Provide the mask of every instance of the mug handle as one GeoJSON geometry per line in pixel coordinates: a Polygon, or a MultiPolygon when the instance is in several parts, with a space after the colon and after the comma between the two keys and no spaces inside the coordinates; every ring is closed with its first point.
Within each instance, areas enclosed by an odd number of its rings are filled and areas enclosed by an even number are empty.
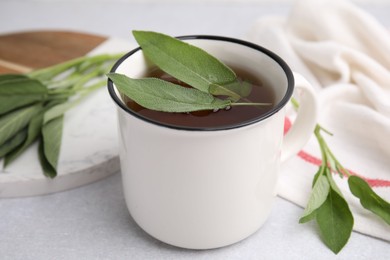
{"type": "Polygon", "coordinates": [[[311,136],[317,122],[318,104],[316,96],[312,86],[304,77],[299,74],[294,72],[294,77],[295,83],[294,94],[299,96],[300,104],[297,114],[297,118],[288,133],[284,136],[281,155],[281,161],[283,162],[299,152],[307,142],[311,136]]]}

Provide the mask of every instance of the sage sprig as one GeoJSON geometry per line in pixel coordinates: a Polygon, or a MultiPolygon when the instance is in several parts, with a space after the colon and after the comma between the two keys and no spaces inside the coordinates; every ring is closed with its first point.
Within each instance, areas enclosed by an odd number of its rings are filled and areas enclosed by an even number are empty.
{"type": "MultiPolygon", "coordinates": [[[[384,220],[390,226],[390,204],[383,199],[373,191],[366,181],[359,177],[351,174],[337,159],[329,147],[321,133],[324,132],[332,136],[333,134],[317,123],[314,133],[321,151],[322,163],[319,168],[313,179],[312,190],[306,207],[298,223],[305,223],[311,220],[316,220],[319,227],[320,234],[325,244],[337,255],[347,243],[352,233],[354,221],[353,216],[345,199],[333,179],[333,173],[337,173],[341,178],[348,177],[349,188],[353,195],[360,199],[361,205],[365,208],[384,220]]],[[[299,102],[293,98],[291,100],[292,104],[295,109],[299,109],[299,102]]]]}
{"type": "Polygon", "coordinates": [[[43,69],[36,70],[26,74],[10,74],[0,75],[0,158],[4,158],[4,167],[8,166],[34,142],[40,139],[39,152],[39,157],[43,172],[47,177],[54,178],[57,174],[57,165],[60,152],[64,112],[76,105],[86,96],[107,83],[103,77],[114,63],[123,54],[102,54],[104,55],[88,56],[75,59],[43,69]]]}
{"type": "MultiPolygon", "coordinates": [[[[353,228],[354,219],[347,202],[339,189],[333,179],[333,173],[337,173],[342,178],[347,177],[350,190],[355,197],[359,198],[362,206],[384,220],[390,226],[390,204],[374,192],[364,179],[353,175],[342,166],[330,149],[322,135],[321,131],[333,135],[318,124],[314,131],[315,136],[319,144],[322,156],[322,163],[318,171],[313,180],[312,190],[306,207],[299,221],[301,223],[305,223],[311,220],[316,220],[322,238],[325,244],[336,254],[345,246],[349,239],[353,228]]],[[[295,105],[298,104],[294,101],[295,105]]]]}
{"type": "Polygon", "coordinates": [[[206,93],[217,95],[225,95],[229,96],[235,100],[239,100],[242,96],[240,94],[245,93],[249,94],[247,90],[252,85],[248,84],[242,85],[238,82],[235,72],[223,63],[202,49],[171,37],[160,33],[141,31],[133,31],[133,35],[141,47],[145,56],[159,68],[177,79],[186,83],[194,88],[206,93]]]}
{"type": "Polygon", "coordinates": [[[113,73],[107,74],[108,78],[115,84],[119,91],[143,107],[153,110],[165,112],[190,112],[202,110],[212,110],[223,109],[232,106],[257,106],[272,105],[268,103],[260,103],[252,102],[246,98],[251,92],[252,84],[244,81],[240,81],[234,71],[226,65],[205,51],[197,47],[172,37],[160,33],[141,31],[133,31],[133,35],[140,45],[145,56],[154,64],[163,71],[169,74],[179,80],[191,86],[193,88],[186,88],[169,82],[154,78],[133,79],[121,74],[113,73]],[[221,99],[220,96],[225,96],[225,99],[221,99]]]}
{"type": "Polygon", "coordinates": [[[111,73],[107,75],[116,85],[119,91],[129,97],[140,105],[151,109],[166,112],[187,112],[205,110],[221,109],[230,105],[232,101],[219,99],[207,93],[191,88],[186,88],[166,81],[155,78],[136,79],[132,79],[121,74],[111,73]]]}
{"type": "Polygon", "coordinates": [[[338,253],[348,241],[352,231],[354,220],[347,202],[339,189],[333,179],[332,170],[339,169],[341,165],[338,164],[321,135],[320,132],[322,128],[317,125],[315,131],[315,135],[319,141],[322,155],[322,163],[313,181],[313,187],[308,204],[299,222],[301,223],[305,223],[313,219],[315,219],[319,227],[320,232],[324,242],[334,253],[338,253]]]}

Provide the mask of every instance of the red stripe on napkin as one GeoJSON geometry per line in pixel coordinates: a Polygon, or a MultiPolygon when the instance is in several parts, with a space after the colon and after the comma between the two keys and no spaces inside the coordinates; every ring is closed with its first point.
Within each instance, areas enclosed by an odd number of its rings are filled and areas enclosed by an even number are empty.
{"type": "MultiPolygon", "coordinates": [[[[358,176],[362,178],[372,187],[390,187],[390,182],[389,180],[377,179],[373,179],[365,177],[349,169],[346,169],[353,175],[358,176]]],[[[314,165],[319,166],[322,164],[322,160],[302,150],[298,153],[299,157],[305,161],[314,165]]],[[[286,134],[290,128],[291,126],[291,120],[287,117],[285,117],[284,128],[284,134],[286,134]]]]}

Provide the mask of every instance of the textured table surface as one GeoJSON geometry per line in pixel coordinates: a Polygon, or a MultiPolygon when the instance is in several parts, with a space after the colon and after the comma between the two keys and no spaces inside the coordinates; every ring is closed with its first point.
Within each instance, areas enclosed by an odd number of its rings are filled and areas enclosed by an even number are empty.
{"type": "MultiPolygon", "coordinates": [[[[1,259],[284,259],[387,259],[390,254],[390,243],[353,232],[348,244],[338,256],[334,256],[322,243],[317,235],[315,226],[311,224],[299,225],[298,219],[303,209],[287,201],[277,198],[273,211],[269,219],[261,229],[246,240],[231,246],[219,249],[199,251],[179,249],[162,243],[150,237],[136,225],[127,211],[122,192],[120,175],[116,174],[106,179],[77,189],[55,194],[30,198],[0,199],[0,245],[1,259]]],[[[287,14],[290,6],[281,4],[266,5],[256,4],[162,4],[130,4],[119,1],[53,1],[30,1],[0,0],[0,33],[44,29],[61,29],[82,31],[130,40],[130,30],[135,29],[145,29],[159,31],[174,35],[195,34],[215,34],[242,38],[256,19],[268,14],[287,14]]],[[[365,9],[376,16],[383,24],[390,24],[390,4],[388,5],[364,5],[365,9]]]]}

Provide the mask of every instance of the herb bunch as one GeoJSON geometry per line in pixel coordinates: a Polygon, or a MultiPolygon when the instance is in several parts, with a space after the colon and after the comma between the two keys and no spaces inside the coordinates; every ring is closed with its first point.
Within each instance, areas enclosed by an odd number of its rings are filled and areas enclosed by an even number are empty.
{"type": "MultiPolygon", "coordinates": [[[[236,105],[266,105],[250,102],[246,98],[251,91],[251,85],[238,82],[236,76],[233,71],[210,55],[197,48],[160,33],[133,31],[134,36],[148,59],[165,72],[182,81],[194,87],[194,89],[187,89],[162,80],[153,78],[133,79],[120,74],[111,73],[107,76],[114,82],[118,90],[139,104],[149,109],[167,112],[186,112],[209,109],[218,109],[236,105]],[[226,99],[219,99],[220,95],[229,97],[226,99]]],[[[314,177],[311,192],[307,206],[299,222],[304,223],[315,219],[318,224],[320,233],[325,244],[336,254],[345,246],[352,232],[354,220],[347,202],[333,179],[333,173],[337,173],[342,177],[348,177],[348,182],[351,193],[360,200],[362,206],[381,218],[390,226],[390,204],[377,195],[363,179],[348,172],[335,157],[323,137],[321,132],[330,133],[318,124],[314,130],[322,155],[322,163],[314,177]]],[[[297,109],[299,105],[296,100],[292,99],[293,104],[297,109]]]]}
{"type": "Polygon", "coordinates": [[[87,95],[106,84],[106,80],[103,77],[113,64],[122,55],[104,55],[89,56],[79,58],[46,68],[33,71],[26,74],[6,74],[0,75],[0,158],[4,159],[5,168],[27,149],[34,141],[39,140],[38,156],[44,175],[53,179],[57,174],[57,167],[61,143],[64,114],[67,110],[78,104],[87,95]]]}

